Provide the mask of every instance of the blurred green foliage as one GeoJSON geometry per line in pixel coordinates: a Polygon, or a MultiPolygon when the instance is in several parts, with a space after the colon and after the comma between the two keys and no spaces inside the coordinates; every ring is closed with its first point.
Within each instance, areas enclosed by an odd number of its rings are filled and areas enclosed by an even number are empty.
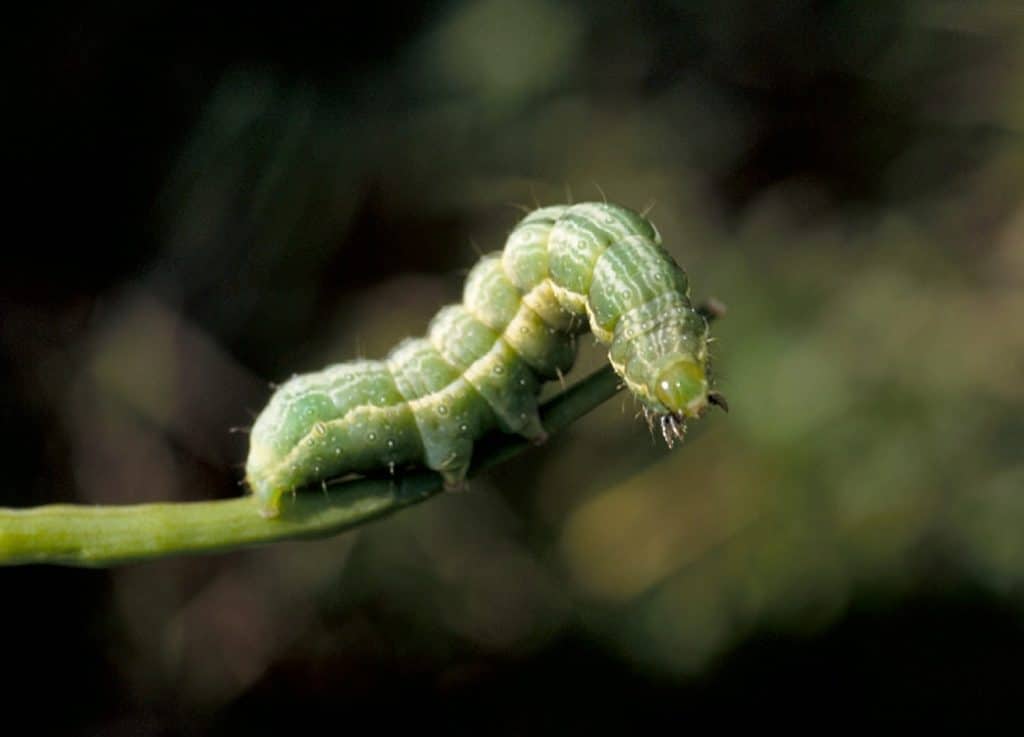
{"type": "MultiPolygon", "coordinates": [[[[421,332],[437,307],[457,298],[462,276],[481,250],[499,249],[521,206],[601,198],[651,211],[670,251],[689,272],[696,297],[718,296],[730,310],[715,328],[717,380],[733,411],[698,422],[684,446],[670,453],[651,439],[628,401],[614,401],[541,450],[474,483],[472,493],[445,497],[339,540],[289,545],[207,561],[178,561],[113,572],[106,604],[112,669],[140,703],[171,697],[204,708],[222,707],[278,672],[320,672],[334,684],[356,680],[367,662],[452,674],[469,660],[526,659],[571,633],[592,640],[645,673],[696,676],[755,631],[822,632],[859,602],[963,581],[1024,607],[1024,97],[1024,15],[1014,2],[664,2],[636,5],[483,0],[452,3],[344,74],[319,57],[297,64],[232,60],[210,86],[154,204],[152,258],[111,287],[62,313],[10,312],[3,331],[7,346],[34,346],[31,333],[49,321],[75,336],[69,347],[27,349],[20,385],[41,398],[57,427],[30,501],[108,502],[226,496],[245,438],[226,434],[267,398],[262,382],[361,355],[380,356],[403,335],[421,332]]],[[[604,359],[585,346],[580,371],[604,359]]]]}

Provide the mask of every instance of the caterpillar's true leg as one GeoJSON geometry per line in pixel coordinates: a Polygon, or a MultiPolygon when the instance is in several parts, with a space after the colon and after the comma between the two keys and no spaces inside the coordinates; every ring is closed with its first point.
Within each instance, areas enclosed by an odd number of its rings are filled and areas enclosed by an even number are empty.
{"type": "Polygon", "coordinates": [[[469,484],[467,480],[467,475],[469,468],[468,462],[466,465],[456,468],[446,469],[442,469],[438,471],[442,478],[445,491],[450,492],[461,492],[469,490],[469,484]]]}

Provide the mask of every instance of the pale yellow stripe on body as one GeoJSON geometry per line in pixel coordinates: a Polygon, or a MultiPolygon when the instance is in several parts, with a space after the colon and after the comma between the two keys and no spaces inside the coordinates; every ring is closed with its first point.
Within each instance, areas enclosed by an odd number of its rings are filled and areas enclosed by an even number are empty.
{"type": "Polygon", "coordinates": [[[282,457],[274,465],[274,470],[267,475],[272,478],[283,474],[287,475],[290,468],[298,464],[303,464],[307,463],[306,455],[310,446],[320,438],[322,434],[329,433],[333,428],[342,427],[350,420],[351,415],[357,412],[368,412],[382,427],[395,421],[398,413],[395,406],[378,407],[367,404],[360,404],[352,407],[341,416],[330,420],[319,421],[282,457]]]}

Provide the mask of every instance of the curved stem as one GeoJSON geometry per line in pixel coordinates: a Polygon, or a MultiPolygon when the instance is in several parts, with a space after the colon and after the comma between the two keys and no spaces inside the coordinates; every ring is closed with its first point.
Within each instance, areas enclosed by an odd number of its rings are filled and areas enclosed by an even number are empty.
{"type": "MultiPolygon", "coordinates": [[[[267,521],[258,514],[251,496],[218,501],[111,506],[51,505],[20,510],[0,508],[0,566],[36,563],[100,567],[175,555],[220,552],[287,539],[322,537],[332,535],[427,499],[442,490],[440,476],[430,471],[415,471],[396,478],[361,478],[309,490],[284,499],[281,516],[267,521]]],[[[619,378],[606,366],[542,406],[542,421],[549,433],[559,431],[614,395],[619,390],[619,378]]],[[[478,473],[523,452],[530,444],[513,436],[496,435],[482,442],[471,473],[478,473]]]]}

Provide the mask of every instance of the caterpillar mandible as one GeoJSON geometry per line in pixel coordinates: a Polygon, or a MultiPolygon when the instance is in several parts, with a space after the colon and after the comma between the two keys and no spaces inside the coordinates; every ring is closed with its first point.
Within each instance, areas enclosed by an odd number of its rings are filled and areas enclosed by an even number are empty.
{"type": "Polygon", "coordinates": [[[656,418],[667,445],[683,437],[686,420],[701,416],[710,404],[724,405],[724,399],[710,387],[708,320],[690,303],[687,276],[662,246],[660,235],[650,220],[627,208],[598,202],[538,208],[519,222],[508,237],[504,251],[483,256],[467,276],[462,303],[446,306],[431,320],[426,337],[405,339],[383,360],[357,360],[292,378],[276,390],[252,428],[245,477],[264,517],[278,516],[282,494],[303,486],[347,474],[419,464],[440,473],[447,487],[460,487],[467,474],[475,440],[494,427],[541,443],[546,436],[537,409],[541,385],[569,370],[575,360],[575,335],[588,329],[608,348],[610,365],[641,404],[649,423],[656,418]]]}

